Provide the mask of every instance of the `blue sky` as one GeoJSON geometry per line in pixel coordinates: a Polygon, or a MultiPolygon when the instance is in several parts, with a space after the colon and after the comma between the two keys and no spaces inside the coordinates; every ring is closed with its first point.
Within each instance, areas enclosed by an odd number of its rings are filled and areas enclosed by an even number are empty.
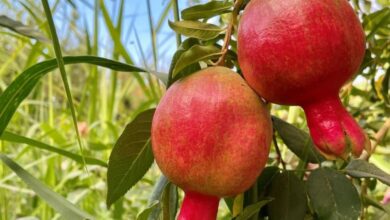
{"type": "MultiPolygon", "coordinates": [[[[152,69],[154,68],[152,50],[152,42],[150,32],[149,21],[147,7],[147,0],[126,0],[125,3],[122,40],[127,50],[138,65],[145,66],[145,65],[152,69]],[[142,58],[140,50],[141,51],[142,50],[146,59],[146,65],[142,58]],[[137,43],[136,33],[138,36],[140,44],[137,43]]],[[[169,27],[166,20],[157,36],[158,62],[157,71],[162,72],[168,71],[171,58],[176,49],[176,41],[174,32],[169,27]]],[[[111,56],[112,45],[110,45],[110,40],[109,33],[105,28],[103,17],[100,15],[100,32],[99,41],[101,41],[104,46],[99,52],[99,56],[111,56]]],[[[85,5],[90,4],[92,5],[94,1],[83,0],[85,1],[75,1],[79,10],[82,9],[84,18],[79,20],[83,24],[86,20],[90,31],[92,31],[93,19],[93,9],[85,5]]],[[[170,0],[150,0],[154,26],[156,27],[163,11],[169,3],[170,0]]],[[[119,4],[119,0],[106,0],[105,2],[107,9],[111,12],[118,13],[119,4]]],[[[179,7],[182,9],[189,6],[188,1],[179,1],[179,7]]],[[[168,19],[173,20],[173,13],[171,9],[168,16],[168,19]]]]}
{"type": "MultiPolygon", "coordinates": [[[[137,65],[154,70],[154,66],[152,50],[152,44],[147,6],[147,0],[125,0],[123,28],[121,38],[122,42],[137,65]],[[142,58],[141,51],[143,51],[145,59],[142,58]],[[138,35],[139,44],[137,41],[138,35]]],[[[75,13],[68,1],[70,0],[48,0],[51,7],[55,6],[55,2],[59,1],[58,8],[54,11],[53,16],[58,34],[60,39],[66,39],[71,32],[71,38],[63,48],[67,48],[78,47],[79,39],[73,35],[74,31],[69,31],[69,19],[78,14],[77,29],[82,37],[85,32],[85,25],[87,25],[91,38],[93,34],[94,4],[96,0],[71,0],[75,3],[78,13],[75,13]]],[[[4,4],[0,4],[0,14],[5,15],[32,27],[37,27],[39,24],[32,17],[22,4],[24,4],[34,12],[39,18],[42,23],[45,20],[41,0],[7,0],[4,4]]],[[[160,31],[157,35],[158,60],[157,71],[164,72],[168,71],[172,56],[176,49],[176,43],[175,34],[168,26],[167,19],[173,20],[173,11],[171,9],[160,31]]],[[[100,12],[99,25],[99,56],[112,58],[112,54],[113,46],[111,38],[105,24],[102,14],[100,12]]],[[[149,0],[150,2],[154,26],[155,28],[164,10],[171,0],[149,0]]],[[[120,0],[104,0],[106,6],[111,16],[115,18],[118,15],[120,0]]],[[[207,2],[207,0],[178,0],[180,10],[199,3],[207,2]]]]}

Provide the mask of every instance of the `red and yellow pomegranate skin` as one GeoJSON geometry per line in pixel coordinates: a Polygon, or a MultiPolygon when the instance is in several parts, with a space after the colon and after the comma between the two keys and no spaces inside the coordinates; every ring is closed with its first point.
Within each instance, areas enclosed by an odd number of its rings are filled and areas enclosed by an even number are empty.
{"type": "Polygon", "coordinates": [[[175,184],[182,188],[187,193],[178,219],[215,219],[219,200],[220,197],[231,196],[244,192],[253,184],[265,165],[268,157],[272,134],[272,125],[269,113],[265,106],[253,90],[249,87],[241,76],[224,67],[209,67],[176,82],[169,88],[157,107],[152,124],[152,147],[156,162],[164,174],[175,184]]]}
{"type": "Polygon", "coordinates": [[[364,148],[369,148],[369,142],[363,131],[350,115],[346,112],[339,99],[338,94],[342,85],[356,73],[362,61],[365,50],[364,32],[358,19],[347,0],[252,0],[245,9],[241,19],[238,34],[238,59],[245,78],[250,86],[260,95],[270,102],[288,105],[299,105],[304,108],[313,140],[321,152],[331,160],[337,157],[346,158],[351,151],[354,156],[359,156],[364,148]]]}

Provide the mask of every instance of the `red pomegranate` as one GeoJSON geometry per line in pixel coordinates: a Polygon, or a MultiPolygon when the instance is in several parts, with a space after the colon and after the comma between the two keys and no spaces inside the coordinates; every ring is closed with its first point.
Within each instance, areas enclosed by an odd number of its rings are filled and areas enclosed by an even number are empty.
{"type": "Polygon", "coordinates": [[[216,218],[217,210],[220,197],[231,196],[244,192],[253,184],[265,165],[268,157],[272,134],[272,125],[269,113],[265,106],[253,90],[246,84],[245,80],[228,68],[222,67],[209,67],[176,82],[169,88],[156,109],[152,124],[152,148],[157,164],[168,179],[185,191],[185,196],[179,216],[180,220],[210,220],[216,218]]]}
{"type": "Polygon", "coordinates": [[[245,78],[250,86],[260,95],[270,102],[289,105],[299,105],[303,107],[306,114],[308,124],[312,138],[319,149],[327,158],[333,159],[337,157],[346,159],[351,151],[354,156],[359,156],[364,148],[369,149],[370,145],[367,137],[364,132],[344,108],[338,96],[341,86],[356,73],[363,59],[365,48],[364,32],[358,19],[347,0],[252,0],[245,9],[241,19],[238,34],[238,58],[245,78]]]}

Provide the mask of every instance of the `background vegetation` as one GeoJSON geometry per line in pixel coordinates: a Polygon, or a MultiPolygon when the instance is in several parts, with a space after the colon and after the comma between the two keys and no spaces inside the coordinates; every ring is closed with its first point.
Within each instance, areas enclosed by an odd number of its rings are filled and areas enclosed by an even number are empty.
{"type": "MultiPolygon", "coordinates": [[[[24,81],[37,84],[14,82],[20,75],[31,76],[50,67],[49,63],[30,69],[33,65],[59,56],[58,44],[51,39],[53,27],[41,1],[24,1],[2,0],[0,6],[0,113],[0,153],[4,163],[0,163],[0,219],[58,219],[61,215],[51,207],[64,202],[38,190],[45,189],[33,179],[29,178],[30,174],[37,179],[81,209],[98,219],[135,219],[140,212],[154,204],[150,198],[161,173],[155,164],[136,185],[108,209],[106,205],[107,189],[107,163],[114,145],[127,124],[143,111],[155,107],[165,90],[164,80],[169,72],[172,57],[175,52],[179,38],[168,26],[168,20],[176,20],[182,9],[207,1],[180,1],[178,8],[176,0],[112,1],[96,0],[92,1],[54,0],[49,2],[63,57],[86,55],[103,57],[129,64],[125,66],[115,62],[87,57],[65,58],[65,63],[90,63],[98,65],[80,64],[66,65],[64,69],[55,69],[56,61],[52,59],[53,71],[36,79],[32,77],[24,81]],[[13,115],[9,107],[18,102],[22,101],[13,115]],[[30,91],[27,98],[23,100],[23,91],[30,91]],[[28,173],[24,173],[14,162],[18,164],[28,173]],[[49,203],[38,196],[49,198],[49,203]],[[17,100],[9,104],[6,100],[17,100]],[[12,117],[11,122],[5,119],[12,117]],[[70,96],[73,103],[68,102],[70,96]],[[18,178],[16,174],[25,178],[18,178]]],[[[340,94],[345,105],[370,136],[376,148],[369,161],[390,174],[389,122],[390,102],[389,92],[390,76],[390,4],[386,1],[353,0],[351,3],[361,19],[367,36],[367,54],[360,71],[353,81],[345,86],[340,94]]],[[[273,147],[268,165],[289,169],[304,169],[298,157],[290,151],[289,140],[298,140],[291,145],[306,145],[292,130],[293,136],[284,135],[283,130],[278,130],[275,140],[281,150],[279,155],[273,147]]],[[[365,218],[386,219],[385,209],[380,203],[386,194],[387,186],[375,180],[366,180],[365,218]]],[[[271,113],[307,132],[303,111],[297,107],[272,105],[271,113]]],[[[215,36],[207,31],[191,37],[208,38],[202,45],[214,43],[221,48],[223,44],[223,32],[218,30],[215,36]]],[[[230,19],[229,9],[219,11],[220,16],[207,20],[219,27],[226,27],[230,19]]],[[[219,218],[231,219],[232,215],[227,205],[221,201],[219,218]]],[[[232,67],[235,63],[234,35],[228,56],[232,67]]],[[[209,60],[221,55],[210,49],[205,55],[209,60]]],[[[179,33],[185,32],[187,27],[180,27],[170,24],[179,33]]],[[[340,161],[329,165],[342,169],[340,161]]],[[[363,184],[356,179],[356,186],[363,184]]]]}

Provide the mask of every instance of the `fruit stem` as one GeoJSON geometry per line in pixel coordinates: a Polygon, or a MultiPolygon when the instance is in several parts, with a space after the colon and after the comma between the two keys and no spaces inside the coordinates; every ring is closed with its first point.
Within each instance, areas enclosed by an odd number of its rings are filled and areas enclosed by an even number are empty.
{"type": "Polygon", "coordinates": [[[274,129],[273,136],[273,140],[275,148],[277,154],[277,158],[278,164],[281,163],[282,165],[283,170],[286,170],[286,165],[282,157],[282,155],[276,139],[275,132],[275,131],[274,129]]]}
{"type": "Polygon", "coordinates": [[[221,48],[222,54],[221,56],[215,64],[216,65],[223,66],[225,63],[225,59],[230,43],[232,33],[233,35],[234,30],[234,26],[237,22],[237,17],[239,13],[241,5],[243,1],[244,0],[236,0],[234,6],[233,11],[231,15],[231,18],[228,25],[227,30],[225,34],[224,43],[222,49],[221,48]]]}
{"type": "Polygon", "coordinates": [[[371,155],[372,154],[374,153],[378,145],[383,139],[386,135],[388,131],[389,129],[390,131],[390,118],[388,118],[378,131],[374,136],[374,140],[372,144],[371,153],[371,154],[366,152],[359,158],[368,161],[371,155]]]}
{"type": "Polygon", "coordinates": [[[218,207],[220,198],[213,196],[205,195],[195,192],[186,191],[185,195],[181,209],[177,220],[215,220],[217,215],[218,207]]]}
{"type": "Polygon", "coordinates": [[[311,103],[307,103],[302,106],[304,108],[309,129],[314,142],[320,151],[329,159],[333,159],[340,158],[346,160],[351,152],[356,157],[360,156],[364,148],[368,151],[370,150],[370,143],[364,132],[353,118],[344,108],[337,94],[335,94],[321,99],[311,103]]]}

